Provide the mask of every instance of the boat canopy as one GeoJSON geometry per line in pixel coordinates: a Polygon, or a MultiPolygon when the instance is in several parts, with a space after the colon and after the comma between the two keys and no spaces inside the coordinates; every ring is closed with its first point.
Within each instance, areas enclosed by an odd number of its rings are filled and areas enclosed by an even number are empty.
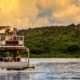
{"type": "Polygon", "coordinates": [[[0,30],[7,29],[5,28],[10,28],[12,26],[0,26],[0,30]]]}

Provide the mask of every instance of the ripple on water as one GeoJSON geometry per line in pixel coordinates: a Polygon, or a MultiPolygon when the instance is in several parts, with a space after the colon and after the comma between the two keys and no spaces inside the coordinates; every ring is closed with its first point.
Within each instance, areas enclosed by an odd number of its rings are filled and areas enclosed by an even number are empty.
{"type": "Polygon", "coordinates": [[[0,74],[0,80],[80,80],[80,63],[41,63],[34,65],[37,67],[33,70],[31,71],[33,72],[29,71],[31,72],[27,71],[29,72],[25,71],[27,72],[22,71],[24,72],[11,71],[10,73],[0,74]]]}

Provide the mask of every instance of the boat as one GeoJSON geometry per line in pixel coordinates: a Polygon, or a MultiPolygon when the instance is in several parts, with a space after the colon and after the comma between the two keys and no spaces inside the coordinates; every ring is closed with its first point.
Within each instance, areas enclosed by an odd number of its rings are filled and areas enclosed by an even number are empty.
{"type": "MultiPolygon", "coordinates": [[[[24,45],[24,36],[23,36],[16,34],[14,36],[14,33],[10,32],[9,28],[12,26],[0,26],[0,30],[3,30],[4,28],[5,32],[4,33],[0,33],[0,53],[1,51],[3,55],[4,53],[2,52],[6,52],[7,55],[8,53],[8,56],[4,57],[6,56],[1,56],[0,54],[0,67],[1,69],[14,70],[21,70],[26,69],[30,67],[30,63],[29,59],[30,57],[30,53],[29,48],[24,45]],[[28,55],[28,57],[26,59],[28,60],[22,61],[22,57],[21,56],[19,57],[11,56],[13,57],[9,56],[10,55],[10,51],[13,51],[11,52],[16,51],[16,52],[18,55],[20,51],[26,51],[28,55]]],[[[15,30],[17,29],[15,28],[14,28],[15,30]]]]}

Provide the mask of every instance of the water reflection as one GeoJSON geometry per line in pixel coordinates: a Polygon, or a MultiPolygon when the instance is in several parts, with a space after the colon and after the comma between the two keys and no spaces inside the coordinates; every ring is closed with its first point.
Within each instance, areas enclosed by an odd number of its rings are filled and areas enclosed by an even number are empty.
{"type": "Polygon", "coordinates": [[[18,72],[14,73],[9,73],[2,75],[1,73],[0,78],[0,80],[30,80],[29,76],[30,77],[31,76],[27,73],[28,74],[25,74],[21,72],[18,72]]]}
{"type": "Polygon", "coordinates": [[[10,71],[10,73],[0,74],[0,80],[80,80],[80,63],[39,63],[41,64],[37,64],[35,69],[33,70],[31,71],[33,72],[26,72],[28,71],[22,72],[20,72],[18,71],[19,72],[15,71],[17,72],[10,71]]]}

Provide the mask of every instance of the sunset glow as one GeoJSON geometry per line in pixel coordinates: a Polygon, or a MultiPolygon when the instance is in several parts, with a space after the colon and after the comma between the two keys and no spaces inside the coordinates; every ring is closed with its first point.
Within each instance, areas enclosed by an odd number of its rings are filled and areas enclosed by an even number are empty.
{"type": "Polygon", "coordinates": [[[26,28],[33,27],[31,28],[38,27],[49,25],[59,24],[66,25],[73,23],[78,24],[80,21],[80,0],[0,0],[0,25],[5,25],[14,26],[20,28],[26,28]]]}

